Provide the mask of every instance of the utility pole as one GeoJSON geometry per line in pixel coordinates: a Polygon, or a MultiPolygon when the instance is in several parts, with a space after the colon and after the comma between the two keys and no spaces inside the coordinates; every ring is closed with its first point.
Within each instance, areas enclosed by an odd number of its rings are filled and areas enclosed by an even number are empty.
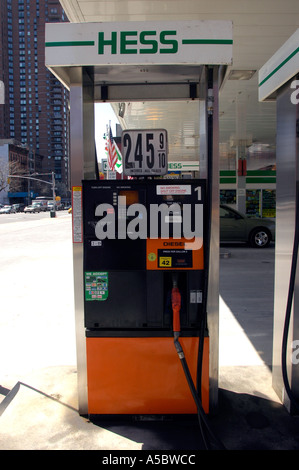
{"type": "Polygon", "coordinates": [[[52,210],[50,215],[52,216],[50,217],[54,217],[56,216],[55,207],[56,203],[55,198],[55,174],[56,173],[52,172],[52,192],[53,206],[53,210],[52,210]]]}

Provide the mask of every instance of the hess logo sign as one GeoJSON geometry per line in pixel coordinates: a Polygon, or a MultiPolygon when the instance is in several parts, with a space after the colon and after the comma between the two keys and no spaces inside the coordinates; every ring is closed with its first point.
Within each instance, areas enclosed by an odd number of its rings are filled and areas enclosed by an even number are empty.
{"type": "Polygon", "coordinates": [[[168,30],[159,32],[148,30],[150,31],[120,31],[122,32],[113,31],[108,35],[103,32],[98,32],[98,54],[102,55],[108,53],[107,48],[113,54],[175,54],[178,50],[178,40],[175,38],[177,33],[175,30],[168,30]]]}

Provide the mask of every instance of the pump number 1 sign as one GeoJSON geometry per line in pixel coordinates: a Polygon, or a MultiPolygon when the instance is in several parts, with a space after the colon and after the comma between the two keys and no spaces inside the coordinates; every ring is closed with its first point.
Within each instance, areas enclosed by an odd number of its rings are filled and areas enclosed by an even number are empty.
{"type": "Polygon", "coordinates": [[[123,158],[124,174],[128,176],[154,176],[167,174],[168,168],[168,156],[167,131],[164,129],[135,130],[126,130],[122,132],[122,152],[123,158]]]}

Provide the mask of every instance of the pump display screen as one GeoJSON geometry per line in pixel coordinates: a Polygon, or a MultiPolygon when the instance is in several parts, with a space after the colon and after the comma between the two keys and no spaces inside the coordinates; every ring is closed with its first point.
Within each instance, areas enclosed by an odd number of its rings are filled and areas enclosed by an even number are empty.
{"type": "Polygon", "coordinates": [[[133,204],[139,203],[139,192],[136,190],[119,190],[118,195],[120,197],[126,198],[125,200],[126,206],[129,206],[133,204]]]}

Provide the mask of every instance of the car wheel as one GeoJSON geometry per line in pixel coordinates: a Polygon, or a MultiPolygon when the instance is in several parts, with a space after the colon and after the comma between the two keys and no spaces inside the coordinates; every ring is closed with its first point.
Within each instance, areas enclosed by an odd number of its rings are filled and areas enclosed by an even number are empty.
{"type": "Polygon", "coordinates": [[[249,242],[252,247],[259,248],[264,248],[268,246],[270,244],[271,238],[270,232],[266,229],[260,228],[261,229],[256,229],[251,233],[249,242]]]}

